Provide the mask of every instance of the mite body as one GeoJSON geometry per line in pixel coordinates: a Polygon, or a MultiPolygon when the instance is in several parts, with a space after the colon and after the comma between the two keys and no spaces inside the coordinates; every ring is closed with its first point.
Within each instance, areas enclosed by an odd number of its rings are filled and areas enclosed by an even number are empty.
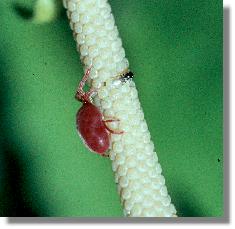
{"type": "Polygon", "coordinates": [[[88,77],[89,77],[90,69],[88,69],[82,80],[79,85],[76,95],[76,99],[82,102],[83,106],[78,110],[76,117],[76,123],[78,132],[84,143],[91,151],[99,154],[103,156],[107,156],[105,154],[108,150],[110,146],[110,134],[122,134],[124,131],[111,130],[105,123],[110,122],[120,121],[117,119],[112,119],[104,120],[103,116],[99,109],[92,103],[90,98],[95,91],[91,89],[87,92],[83,92],[83,88],[88,77]]]}
{"type": "Polygon", "coordinates": [[[77,114],[77,130],[79,131],[80,135],[84,142],[88,147],[91,151],[101,154],[103,154],[109,149],[110,143],[110,139],[109,132],[106,127],[104,123],[102,115],[98,108],[91,103],[84,103],[82,107],[80,109],[77,114]]]}

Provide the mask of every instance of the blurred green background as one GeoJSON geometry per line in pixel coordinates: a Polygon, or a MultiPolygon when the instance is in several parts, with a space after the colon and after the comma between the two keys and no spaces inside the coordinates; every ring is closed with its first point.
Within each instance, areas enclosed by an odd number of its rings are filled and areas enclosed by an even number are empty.
{"type": "MultiPolygon", "coordinates": [[[[0,216],[73,216],[122,217],[122,211],[114,182],[114,178],[109,160],[89,152],[82,143],[76,132],[75,123],[75,115],[81,104],[74,99],[75,90],[83,73],[76,47],[64,11],[58,19],[48,24],[36,25],[30,21],[31,11],[34,0],[0,0],[1,31],[0,36],[0,73],[1,95],[0,170],[0,216]]],[[[159,156],[168,189],[179,216],[223,216],[223,120],[222,39],[222,24],[223,20],[222,1],[216,0],[110,0],[111,5],[131,68],[135,73],[135,80],[148,125],[159,156]]]]}

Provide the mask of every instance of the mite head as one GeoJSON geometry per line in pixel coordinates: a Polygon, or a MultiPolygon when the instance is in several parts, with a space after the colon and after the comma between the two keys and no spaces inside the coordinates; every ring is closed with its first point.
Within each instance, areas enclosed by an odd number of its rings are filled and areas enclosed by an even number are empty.
{"type": "Polygon", "coordinates": [[[75,98],[79,101],[83,103],[84,103],[88,102],[86,94],[83,90],[77,90],[76,95],[75,93],[75,98]]]}
{"type": "Polygon", "coordinates": [[[93,89],[91,89],[87,92],[82,91],[84,90],[78,90],[76,93],[75,98],[79,101],[83,103],[92,103],[92,96],[97,92],[93,89]]]}

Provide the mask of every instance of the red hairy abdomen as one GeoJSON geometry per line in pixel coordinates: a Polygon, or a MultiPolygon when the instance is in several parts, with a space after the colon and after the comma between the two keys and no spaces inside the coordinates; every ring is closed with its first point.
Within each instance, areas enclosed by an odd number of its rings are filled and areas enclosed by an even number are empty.
{"type": "Polygon", "coordinates": [[[97,107],[90,103],[84,103],[83,105],[78,112],[76,117],[77,129],[79,131],[80,135],[84,141],[84,142],[88,147],[91,151],[101,154],[105,153],[108,149],[110,144],[109,133],[106,128],[103,122],[101,113],[97,107]]]}

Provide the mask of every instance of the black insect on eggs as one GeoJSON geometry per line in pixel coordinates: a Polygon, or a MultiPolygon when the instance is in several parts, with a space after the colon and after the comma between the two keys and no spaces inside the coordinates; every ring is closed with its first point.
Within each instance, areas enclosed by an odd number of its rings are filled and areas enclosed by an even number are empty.
{"type": "Polygon", "coordinates": [[[122,76],[120,78],[121,81],[125,83],[126,82],[129,80],[132,80],[134,76],[133,72],[129,71],[126,73],[122,74],[122,76]]]}

